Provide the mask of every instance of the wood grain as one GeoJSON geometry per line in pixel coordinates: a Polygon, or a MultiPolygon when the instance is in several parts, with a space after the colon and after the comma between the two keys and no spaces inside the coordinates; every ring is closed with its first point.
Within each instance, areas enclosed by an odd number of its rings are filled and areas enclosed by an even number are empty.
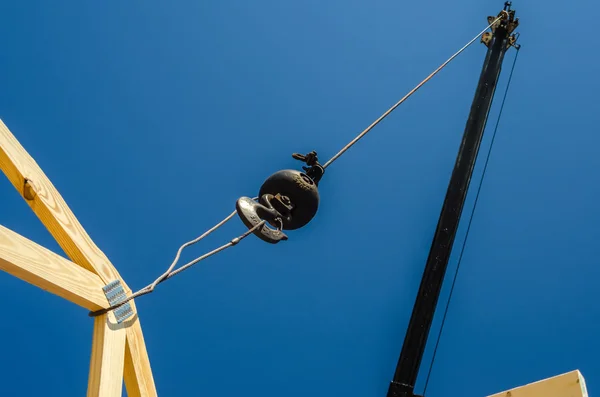
{"type": "MultiPolygon", "coordinates": [[[[104,254],[94,243],[67,205],[65,201],[51,182],[31,156],[30,156],[0,119],[0,167],[13,185],[25,200],[65,252],[73,262],[99,275],[105,283],[120,278],[119,274],[104,254]],[[26,194],[33,200],[28,200],[24,196],[28,190],[32,190],[34,194],[26,194]],[[26,189],[26,181],[31,188],[26,189]]],[[[81,180],[73,182],[81,185],[81,180]]]]}
{"type": "Polygon", "coordinates": [[[116,324],[114,314],[110,313],[96,317],[94,321],[94,327],[92,345],[92,351],[88,383],[87,397],[118,397],[122,396],[125,346],[126,342],[126,332],[123,324],[116,324]]]}
{"type": "Polygon", "coordinates": [[[127,328],[127,345],[125,357],[125,369],[124,378],[128,397],[157,397],[157,393],[143,335],[139,320],[140,319],[136,319],[136,326],[131,326],[127,328]]]}
{"type": "MultiPolygon", "coordinates": [[[[52,235],[66,254],[76,264],[98,275],[105,285],[118,278],[128,295],[132,292],[107,257],[95,244],[79,222],[57,190],[35,161],[20,144],[4,123],[0,119],[0,168],[52,235]]],[[[127,341],[126,346],[129,363],[125,367],[125,381],[129,393],[135,394],[135,389],[140,387],[139,396],[157,396],[139,319],[127,323],[126,328],[127,341]]],[[[132,308],[136,317],[135,303],[131,301],[132,308]]]]}
{"type": "Polygon", "coordinates": [[[33,285],[64,298],[89,310],[96,310],[108,307],[108,302],[102,290],[104,284],[99,276],[83,268],[22,236],[0,225],[0,269],[33,285]]]}
{"type": "Polygon", "coordinates": [[[579,370],[575,370],[570,372],[543,380],[492,395],[487,397],[588,397],[585,381],[579,370]]]}

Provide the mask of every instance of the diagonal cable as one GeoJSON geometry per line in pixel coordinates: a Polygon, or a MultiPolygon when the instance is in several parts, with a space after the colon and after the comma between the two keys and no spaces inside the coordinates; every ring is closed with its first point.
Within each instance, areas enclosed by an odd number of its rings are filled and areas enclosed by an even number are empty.
{"type": "Polygon", "coordinates": [[[491,23],[483,30],[466,44],[435,70],[407,94],[396,103],[359,134],[323,165],[324,170],[362,138],[393,111],[404,102],[433,77],[478,39],[483,33],[498,21],[503,18],[502,14],[491,23]]]}

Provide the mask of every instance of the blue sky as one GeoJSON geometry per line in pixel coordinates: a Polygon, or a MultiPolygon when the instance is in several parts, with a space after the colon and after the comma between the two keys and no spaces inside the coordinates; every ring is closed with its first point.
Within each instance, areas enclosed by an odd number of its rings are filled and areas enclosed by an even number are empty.
{"type": "MultiPolygon", "coordinates": [[[[289,155],[315,149],[326,160],[486,25],[486,18],[502,9],[502,1],[424,2],[375,1],[201,1],[54,2],[38,1],[5,3],[1,8],[0,116],[55,184],[97,245],[106,253],[133,289],[144,287],[166,269],[179,245],[203,232],[233,210],[237,197],[255,194],[266,176],[280,169],[301,166],[289,155]]],[[[137,301],[159,396],[384,396],[392,377],[485,52],[485,46],[476,43],[330,168],[321,183],[321,205],[317,217],[305,228],[289,233],[290,241],[273,246],[252,238],[159,286],[156,292],[137,301]]],[[[597,232],[600,188],[593,177],[600,166],[597,55],[592,49],[599,4],[588,0],[571,3],[533,0],[513,2],[519,17],[522,49],[480,197],[427,396],[482,396],[575,369],[583,371],[591,395],[600,388],[598,279],[597,232]]],[[[0,299],[4,304],[0,390],[1,396],[82,396],[86,390],[92,327],[87,311],[2,273],[0,299]]],[[[61,250],[5,178],[0,180],[0,223],[61,254],[61,250]]],[[[242,233],[244,226],[236,219],[184,255],[186,261],[242,233]]],[[[514,53],[509,52],[499,87],[504,88],[514,53]]],[[[486,154],[494,124],[490,122],[481,149],[486,154]]],[[[448,273],[455,271],[458,252],[455,248],[448,273]]],[[[421,373],[425,373],[432,353],[429,345],[421,373]]],[[[483,162],[479,161],[473,180],[479,182],[483,162]]],[[[441,316],[438,312],[431,335],[435,337],[441,316]]],[[[445,282],[441,302],[445,303],[450,282],[445,282]]],[[[456,240],[463,242],[466,216],[456,240]]],[[[496,121],[499,95],[489,120],[496,121]]],[[[473,188],[464,211],[471,212],[473,188]]]]}

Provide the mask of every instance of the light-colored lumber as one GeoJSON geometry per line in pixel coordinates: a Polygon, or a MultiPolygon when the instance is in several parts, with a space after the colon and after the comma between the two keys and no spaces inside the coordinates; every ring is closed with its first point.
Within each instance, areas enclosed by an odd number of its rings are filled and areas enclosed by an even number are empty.
{"type": "Polygon", "coordinates": [[[145,344],[144,338],[138,318],[136,327],[132,326],[127,328],[127,345],[125,357],[125,371],[124,375],[127,392],[128,397],[157,397],[157,392],[155,386],[149,359],[145,344]]]}
{"type": "MultiPolygon", "coordinates": [[[[21,145],[0,119],[0,168],[52,235],[67,255],[75,263],[99,275],[105,283],[120,278],[118,273],[101,250],[96,246],[67,205],[65,201],[35,161],[21,145]]],[[[89,181],[74,181],[73,182],[83,186],[89,181]]]]}
{"type": "Polygon", "coordinates": [[[92,345],[92,350],[88,383],[87,397],[120,397],[122,394],[124,361],[126,338],[126,332],[123,324],[117,324],[113,315],[110,313],[99,316],[94,319],[94,327],[92,345]]]}
{"type": "MultiPolygon", "coordinates": [[[[0,119],[0,168],[46,227],[70,259],[76,264],[98,275],[105,285],[118,278],[127,294],[131,293],[130,289],[106,256],[95,244],[79,222],[57,190],[38,165],[17,140],[4,123],[0,119]]],[[[127,345],[127,354],[131,361],[125,368],[125,380],[128,392],[134,395],[136,387],[144,387],[139,391],[142,396],[157,396],[148,356],[146,351],[141,328],[135,307],[135,302],[130,301],[134,314],[135,320],[126,323],[127,345]]]]}
{"type": "Polygon", "coordinates": [[[588,397],[585,381],[579,370],[575,370],[570,372],[539,381],[489,396],[490,397],[588,397]]]}
{"type": "Polygon", "coordinates": [[[66,299],[89,310],[96,310],[108,307],[108,302],[102,290],[104,284],[99,276],[83,268],[22,236],[0,225],[0,269],[35,286],[66,299]]]}

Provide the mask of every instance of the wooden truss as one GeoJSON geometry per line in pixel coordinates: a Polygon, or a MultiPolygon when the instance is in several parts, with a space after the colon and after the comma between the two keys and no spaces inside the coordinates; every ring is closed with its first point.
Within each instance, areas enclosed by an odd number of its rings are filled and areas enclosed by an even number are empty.
{"type": "MultiPolygon", "coordinates": [[[[93,242],[59,193],[35,161],[19,143],[0,119],[0,168],[71,260],[66,259],[18,234],[0,225],[0,269],[27,282],[70,301],[89,310],[95,310],[110,307],[102,288],[114,280],[119,280],[128,296],[132,292],[107,257],[93,242]]],[[[141,327],[133,299],[131,300],[133,316],[119,325],[112,312],[96,317],[94,322],[87,397],[121,397],[124,379],[128,397],[148,397],[157,396],[154,381],[141,327]]],[[[579,371],[574,371],[559,376],[494,395],[489,397],[587,397],[584,380],[579,371]]]]}
{"type": "MultiPolygon", "coordinates": [[[[102,288],[112,281],[119,280],[128,295],[132,292],[107,257],[93,242],[57,190],[35,161],[20,144],[0,119],[0,168],[71,260],[66,259],[16,233],[0,225],[0,269],[29,283],[66,299],[89,310],[95,310],[110,307],[102,288]]],[[[135,303],[130,301],[134,315],[118,325],[112,313],[95,317],[94,322],[91,359],[88,384],[88,397],[100,396],[105,397],[121,396],[124,379],[128,397],[146,397],[157,396],[150,364],[139,319],[135,307],[135,303]]]]}

